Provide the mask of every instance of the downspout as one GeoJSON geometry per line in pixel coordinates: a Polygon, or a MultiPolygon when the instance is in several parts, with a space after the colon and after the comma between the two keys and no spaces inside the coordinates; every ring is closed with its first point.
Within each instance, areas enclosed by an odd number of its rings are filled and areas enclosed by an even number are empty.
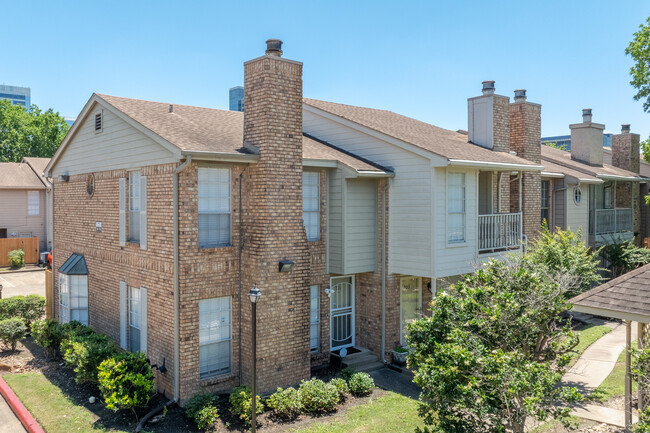
{"type": "Polygon", "coordinates": [[[386,326],[386,284],[387,258],[386,249],[387,245],[386,234],[386,223],[387,219],[386,198],[387,190],[390,188],[391,180],[387,179],[386,183],[382,191],[382,268],[382,324],[381,331],[382,335],[381,340],[381,360],[386,365],[385,352],[386,326]]]}
{"type": "Polygon", "coordinates": [[[239,177],[239,226],[238,230],[239,234],[238,263],[238,300],[239,304],[238,309],[239,309],[238,322],[238,363],[239,385],[242,386],[242,318],[242,262],[243,240],[242,217],[242,190],[243,172],[240,172],[239,177]]]}
{"type": "Polygon", "coordinates": [[[179,402],[180,390],[180,304],[179,281],[179,184],[178,178],[180,173],[191,164],[192,156],[188,155],[183,163],[176,167],[173,176],[173,269],[174,311],[174,392],[173,396],[175,401],[179,402]]]}
{"type": "MultiPolygon", "coordinates": [[[[51,221],[47,228],[49,232],[51,226],[52,231],[50,234],[52,241],[52,246],[51,244],[50,249],[52,256],[52,263],[50,267],[51,275],[51,287],[50,287],[52,299],[51,314],[51,318],[55,320],[55,289],[54,266],[54,257],[55,253],[53,247],[55,242],[54,241],[54,186],[53,182],[50,182],[49,178],[45,177],[45,181],[49,184],[50,188],[50,200],[52,204],[50,215],[51,221]]],[[[46,199],[46,212],[50,211],[49,210],[49,204],[46,199]]]]}

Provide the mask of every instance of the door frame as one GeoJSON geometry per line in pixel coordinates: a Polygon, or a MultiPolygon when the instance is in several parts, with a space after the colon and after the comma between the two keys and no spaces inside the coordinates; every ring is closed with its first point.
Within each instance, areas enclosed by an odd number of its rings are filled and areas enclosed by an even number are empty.
{"type": "Polygon", "coordinates": [[[410,276],[401,276],[400,279],[399,291],[400,295],[400,320],[399,324],[400,328],[399,333],[400,340],[400,344],[404,347],[406,343],[405,340],[403,342],[402,329],[403,320],[402,295],[402,280],[407,279],[414,279],[418,280],[418,302],[416,314],[422,315],[422,307],[423,289],[422,277],[410,276]]]}
{"type": "Polygon", "coordinates": [[[355,275],[337,275],[339,276],[330,277],[330,289],[333,287],[332,280],[336,279],[349,278],[351,279],[351,332],[351,342],[352,343],[334,347],[332,345],[332,301],[330,295],[329,324],[329,343],[330,351],[338,350],[344,348],[353,347],[355,344],[355,338],[356,330],[355,326],[356,306],[356,292],[355,275]]]}

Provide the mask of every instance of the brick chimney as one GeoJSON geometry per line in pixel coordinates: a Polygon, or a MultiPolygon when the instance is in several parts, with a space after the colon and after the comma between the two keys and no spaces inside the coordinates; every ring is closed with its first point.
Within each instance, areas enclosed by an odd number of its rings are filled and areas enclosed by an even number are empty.
{"type": "Polygon", "coordinates": [[[265,55],[244,63],[245,76],[244,81],[244,146],[259,153],[259,161],[246,169],[243,180],[244,194],[244,240],[242,272],[243,291],[242,332],[243,383],[250,383],[251,375],[251,305],[245,294],[256,284],[263,294],[257,306],[257,369],[260,392],[291,385],[310,376],[310,297],[308,273],[310,264],[308,246],[302,218],[302,63],[282,58],[282,41],[270,38],[265,55]],[[295,263],[292,272],[279,272],[280,260],[290,260],[295,263]]]}
{"type": "Polygon", "coordinates": [[[640,172],[640,135],[638,134],[630,133],[630,124],[623,124],[622,129],[620,134],[616,134],[612,136],[612,143],[611,147],[612,153],[612,165],[639,174],[640,172]]]}
{"type": "Polygon", "coordinates": [[[510,150],[509,143],[509,98],[501,95],[495,94],[495,82],[491,80],[487,81],[483,81],[483,95],[468,99],[468,138],[470,142],[492,150],[508,152],[510,150]]]}
{"type": "MultiPolygon", "coordinates": [[[[516,152],[516,155],[536,164],[541,164],[541,104],[527,102],[526,89],[515,90],[514,102],[509,105],[510,123],[510,149],[516,152]]],[[[523,232],[530,239],[538,234],[540,226],[541,202],[541,174],[537,172],[522,172],[522,194],[523,232]]],[[[519,182],[511,182],[511,212],[517,212],[519,207],[519,182]]]]}
{"type": "Polygon", "coordinates": [[[592,122],[592,109],[583,109],[583,122],[578,124],[570,124],[571,134],[571,159],[594,166],[603,166],[603,132],[605,125],[592,122]]]}

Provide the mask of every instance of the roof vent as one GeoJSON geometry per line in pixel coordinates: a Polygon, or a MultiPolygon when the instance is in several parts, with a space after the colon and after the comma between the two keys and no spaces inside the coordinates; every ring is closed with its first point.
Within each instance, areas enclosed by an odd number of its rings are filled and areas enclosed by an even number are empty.
{"type": "Polygon", "coordinates": [[[527,98],[525,89],[518,89],[514,91],[515,95],[514,99],[517,101],[523,102],[526,101],[527,98]]]}
{"type": "Polygon", "coordinates": [[[267,47],[265,54],[268,55],[272,56],[281,57],[283,53],[282,49],[282,41],[278,39],[270,39],[266,41],[267,47]]]}
{"type": "Polygon", "coordinates": [[[583,109],[582,112],[583,119],[583,123],[591,123],[592,121],[592,109],[583,109]]]}
{"type": "Polygon", "coordinates": [[[99,112],[95,114],[95,124],[94,129],[96,132],[100,132],[102,129],[102,114],[103,113],[99,112]]]}
{"type": "Polygon", "coordinates": [[[483,86],[483,87],[482,91],[484,95],[490,95],[495,93],[495,81],[493,80],[487,80],[482,82],[483,86]]]}
{"type": "Polygon", "coordinates": [[[169,104],[169,113],[174,113],[174,108],[172,104],[169,104]]]}
{"type": "Polygon", "coordinates": [[[629,134],[630,132],[630,124],[622,124],[621,133],[624,134],[629,134]]]}

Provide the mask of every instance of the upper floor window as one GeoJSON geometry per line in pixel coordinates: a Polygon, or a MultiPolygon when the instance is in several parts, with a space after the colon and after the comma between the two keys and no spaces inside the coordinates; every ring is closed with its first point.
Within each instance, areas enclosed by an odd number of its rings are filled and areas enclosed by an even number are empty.
{"type": "Polygon", "coordinates": [[[141,178],[141,173],[138,171],[129,172],[129,192],[128,196],[129,206],[129,219],[128,223],[129,231],[129,242],[140,243],[140,222],[141,200],[141,188],[140,184],[141,178]]]}
{"type": "Polygon", "coordinates": [[[465,242],[465,218],[466,200],[465,173],[448,173],[447,182],[447,235],[448,243],[461,243],[465,242]]]}
{"type": "Polygon", "coordinates": [[[303,172],[303,220],[306,231],[308,241],[316,241],[320,240],[320,198],[319,200],[320,174],[317,172],[303,172]]]}
{"type": "Polygon", "coordinates": [[[549,207],[550,202],[549,198],[550,182],[548,181],[541,181],[541,220],[542,224],[545,220],[549,224],[549,207]]]}
{"type": "Polygon", "coordinates": [[[199,248],[211,248],[231,245],[231,212],[230,169],[226,168],[209,168],[199,167],[198,172],[198,201],[199,223],[199,248]]]}
{"type": "Polygon", "coordinates": [[[39,191],[28,191],[28,216],[38,216],[40,213],[40,202],[39,197],[40,195],[39,191]]]}

